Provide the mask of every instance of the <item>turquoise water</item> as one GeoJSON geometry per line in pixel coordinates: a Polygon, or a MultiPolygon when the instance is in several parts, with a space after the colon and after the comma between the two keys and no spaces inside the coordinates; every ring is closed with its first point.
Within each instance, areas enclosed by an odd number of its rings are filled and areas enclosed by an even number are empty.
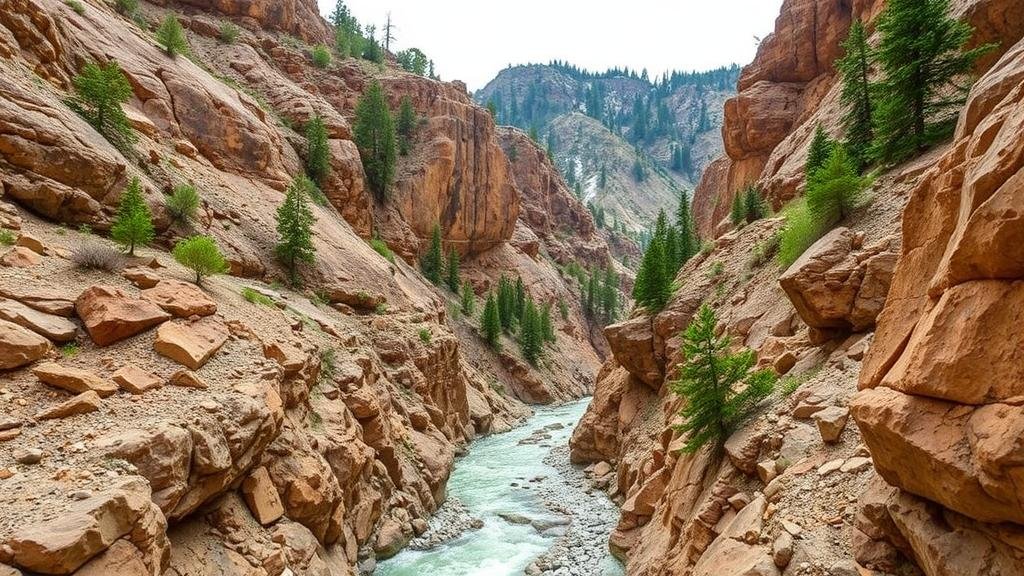
{"type": "MultiPolygon", "coordinates": [[[[457,460],[448,487],[448,495],[460,499],[473,516],[484,521],[483,528],[465,533],[458,538],[428,551],[406,550],[393,558],[379,563],[374,576],[521,576],[528,565],[555,543],[557,537],[540,535],[531,525],[514,524],[503,520],[498,514],[511,513],[539,520],[556,518],[534,494],[536,490],[522,487],[539,476],[554,481],[560,472],[541,461],[553,447],[567,444],[573,428],[584,412],[589,400],[579,402],[554,408],[541,408],[526,424],[507,433],[488,437],[473,443],[468,454],[457,460]],[[557,423],[562,424],[564,428],[546,431],[552,437],[537,444],[518,444],[538,430],[557,423]]],[[[608,553],[603,573],[592,576],[615,576],[623,573],[618,563],[608,553]]],[[[593,498],[605,498],[595,491],[593,498]]]]}

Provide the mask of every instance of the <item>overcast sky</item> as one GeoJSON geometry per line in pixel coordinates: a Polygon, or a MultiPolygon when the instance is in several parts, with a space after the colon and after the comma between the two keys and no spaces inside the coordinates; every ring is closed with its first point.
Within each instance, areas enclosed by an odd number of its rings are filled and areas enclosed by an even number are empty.
{"type": "MultiPolygon", "coordinates": [[[[564,60],[595,71],[613,67],[647,68],[653,78],[668,69],[703,70],[733,63],[748,64],[756,51],[756,40],[772,31],[782,0],[628,0],[619,2],[584,0],[347,0],[347,5],[362,24],[376,24],[379,31],[390,11],[397,40],[392,50],[417,46],[435,61],[436,72],[445,80],[463,79],[472,91],[481,88],[508,64],[545,63],[553,59],[564,60]]],[[[325,16],[333,9],[336,0],[317,0],[325,16]]]]}

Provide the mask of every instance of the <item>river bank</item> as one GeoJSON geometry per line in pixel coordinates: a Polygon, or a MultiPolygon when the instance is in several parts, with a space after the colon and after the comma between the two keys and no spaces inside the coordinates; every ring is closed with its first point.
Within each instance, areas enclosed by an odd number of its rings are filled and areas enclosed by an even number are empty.
{"type": "Polygon", "coordinates": [[[618,508],[600,491],[588,491],[584,472],[569,463],[568,438],[589,403],[588,399],[558,407],[538,409],[535,415],[513,431],[477,440],[466,455],[458,460],[448,486],[448,499],[431,521],[429,529],[394,558],[378,563],[375,576],[518,576],[523,574],[561,576],[619,576],[624,571],[607,550],[607,539],[618,518],[618,508]]]}

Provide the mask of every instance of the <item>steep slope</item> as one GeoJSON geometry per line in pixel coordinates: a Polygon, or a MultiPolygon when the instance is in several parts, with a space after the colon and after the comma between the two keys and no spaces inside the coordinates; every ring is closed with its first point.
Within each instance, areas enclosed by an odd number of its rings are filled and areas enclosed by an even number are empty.
{"type": "Polygon", "coordinates": [[[536,130],[573,186],[578,182],[583,199],[605,209],[608,227],[614,220],[623,224],[631,233],[647,229],[661,208],[674,206],[682,189],[688,189],[705,167],[722,149],[719,134],[722,104],[731,94],[738,70],[733,68],[701,73],[674,73],[654,83],[636,72],[613,70],[596,75],[564,63],[508,67],[474,96],[478,102],[494,105],[499,122],[536,130]]]}
{"type": "MultiPolygon", "coordinates": [[[[0,572],[64,574],[349,574],[401,549],[442,501],[455,454],[477,435],[506,429],[530,413],[524,402],[551,402],[580,397],[591,390],[601,346],[579,309],[578,289],[529,243],[517,240],[532,230],[518,217],[526,196],[515,184],[538,176],[512,173],[491,117],[456,84],[445,84],[349,58],[319,70],[310,63],[310,46],[332,36],[311,1],[142,3],[136,18],[125,18],[102,1],[82,2],[81,10],[57,0],[10,0],[0,12],[0,227],[18,243],[0,254],[0,396],[6,409],[0,420],[0,572]],[[432,286],[401,257],[390,263],[364,241],[376,233],[410,262],[422,252],[435,222],[442,226],[445,244],[465,255],[467,277],[482,296],[503,272],[521,274],[531,295],[543,303],[563,299],[573,312],[557,322],[560,338],[545,352],[545,366],[535,370],[521,360],[511,339],[500,357],[483,346],[474,319],[456,314],[455,296],[432,286]],[[280,286],[286,274],[273,257],[275,212],[291,179],[302,173],[306,142],[297,129],[318,114],[329,131],[332,172],[322,189],[330,202],[314,207],[316,262],[301,268],[303,291],[280,286]],[[411,155],[400,160],[391,201],[377,206],[369,196],[350,126],[356,101],[371,80],[381,81],[393,106],[408,95],[421,118],[411,155]],[[125,111],[139,138],[128,151],[113,147],[65,104],[75,75],[87,61],[118,61],[133,90],[125,111]],[[106,239],[122,192],[130,178],[140,178],[158,233],[156,244],[125,260],[106,239]],[[166,249],[183,236],[211,235],[229,260],[230,272],[194,287],[166,249]],[[193,56],[171,58],[154,44],[150,30],[173,9],[186,29],[193,56]],[[170,225],[163,195],[184,182],[195,185],[203,198],[194,225],[170,225]],[[230,20],[242,29],[234,43],[218,41],[221,25],[230,20]],[[85,249],[100,255],[100,268],[79,266],[85,249]]],[[[546,240],[545,250],[596,263],[609,253],[584,208],[559,181],[547,197],[579,218],[558,225],[571,241],[546,240]]]]}
{"type": "Polygon", "coordinates": [[[591,465],[594,482],[619,500],[623,515],[609,545],[628,560],[629,575],[808,574],[1017,574],[1024,571],[1024,557],[1019,546],[1021,505],[1015,481],[1020,419],[1014,398],[1021,336],[1007,325],[1019,312],[1015,299],[1017,211],[1009,208],[1019,192],[1022,11],[1017,3],[997,0],[954,3],[957,14],[976,24],[975,42],[1000,41],[999,60],[985,59],[952,143],[878,176],[869,204],[815,244],[785,272],[764,263],[782,220],[768,219],[734,230],[717,226],[739,184],[756,180],[775,205],[798,193],[807,137],[816,122],[837,126],[838,108],[830,65],[850,18],[877,16],[882,2],[855,3],[850,7],[792,0],[784,3],[775,34],[765,40],[756,60],[743,71],[739,95],[726,106],[726,156],[706,171],[694,203],[704,232],[716,237],[714,249],[687,263],[675,281],[680,285],[667,309],[652,318],[641,314],[605,330],[613,354],[600,373],[593,403],[573,435],[572,458],[591,465]],[[683,454],[677,424],[682,401],[668,388],[679,360],[680,333],[702,302],[717,309],[720,331],[757,352],[758,364],[792,376],[725,445],[722,453],[683,454]]]}

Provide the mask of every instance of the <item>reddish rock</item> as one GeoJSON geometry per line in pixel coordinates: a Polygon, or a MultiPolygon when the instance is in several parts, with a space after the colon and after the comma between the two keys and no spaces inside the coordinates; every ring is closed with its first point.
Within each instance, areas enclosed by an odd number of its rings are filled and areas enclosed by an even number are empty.
{"type": "Polygon", "coordinates": [[[141,266],[137,266],[123,270],[122,276],[141,289],[149,289],[155,287],[163,278],[160,274],[150,268],[141,266]]]}
{"type": "Polygon", "coordinates": [[[43,357],[51,348],[50,342],[37,334],[18,325],[4,320],[0,320],[0,370],[9,370],[29,364],[43,357]]]}
{"type": "Polygon", "coordinates": [[[193,316],[206,316],[214,314],[217,309],[216,303],[212,300],[201,290],[193,284],[171,279],[163,279],[151,288],[142,291],[142,297],[156,304],[165,311],[179,318],[187,318],[193,316]]]}
{"type": "Polygon", "coordinates": [[[8,251],[2,256],[0,256],[0,266],[16,268],[26,268],[38,265],[42,262],[41,256],[29,248],[21,246],[15,246],[8,251]]]}
{"type": "Polygon", "coordinates": [[[654,333],[651,325],[652,319],[646,316],[640,316],[605,328],[605,335],[611,347],[616,360],[620,365],[641,381],[655,389],[660,388],[663,379],[662,366],[657,362],[654,352],[654,333]]]}
{"type": "Polygon", "coordinates": [[[114,373],[112,378],[123,390],[136,395],[142,394],[149,390],[159,387],[161,383],[160,379],[156,376],[139,368],[134,365],[126,365],[114,373]]]}
{"type": "Polygon", "coordinates": [[[207,363],[227,340],[229,334],[225,325],[218,320],[210,318],[192,322],[175,321],[162,324],[157,332],[157,336],[154,342],[154,350],[160,354],[193,370],[197,370],[207,363]]]}
{"type": "Polygon", "coordinates": [[[265,467],[258,467],[242,484],[242,493],[249,508],[255,518],[265,526],[274,522],[283,516],[284,510],[277,491],[265,467]]]}
{"type": "Polygon", "coordinates": [[[90,413],[98,410],[102,403],[100,395],[93,391],[87,391],[69,400],[40,412],[35,415],[35,420],[42,420],[66,418],[72,416],[90,413]]]}
{"type": "Polygon", "coordinates": [[[33,372],[40,381],[49,385],[77,394],[92,391],[97,393],[102,397],[107,397],[117,392],[118,388],[113,382],[99,377],[92,372],[67,366],[63,366],[53,362],[48,362],[34,367],[33,372]]]}
{"type": "Polygon", "coordinates": [[[85,290],[78,298],[75,304],[76,310],[93,340],[100,346],[106,346],[144,331],[165,321],[172,317],[150,301],[134,298],[116,288],[98,285],[85,290]]]}

